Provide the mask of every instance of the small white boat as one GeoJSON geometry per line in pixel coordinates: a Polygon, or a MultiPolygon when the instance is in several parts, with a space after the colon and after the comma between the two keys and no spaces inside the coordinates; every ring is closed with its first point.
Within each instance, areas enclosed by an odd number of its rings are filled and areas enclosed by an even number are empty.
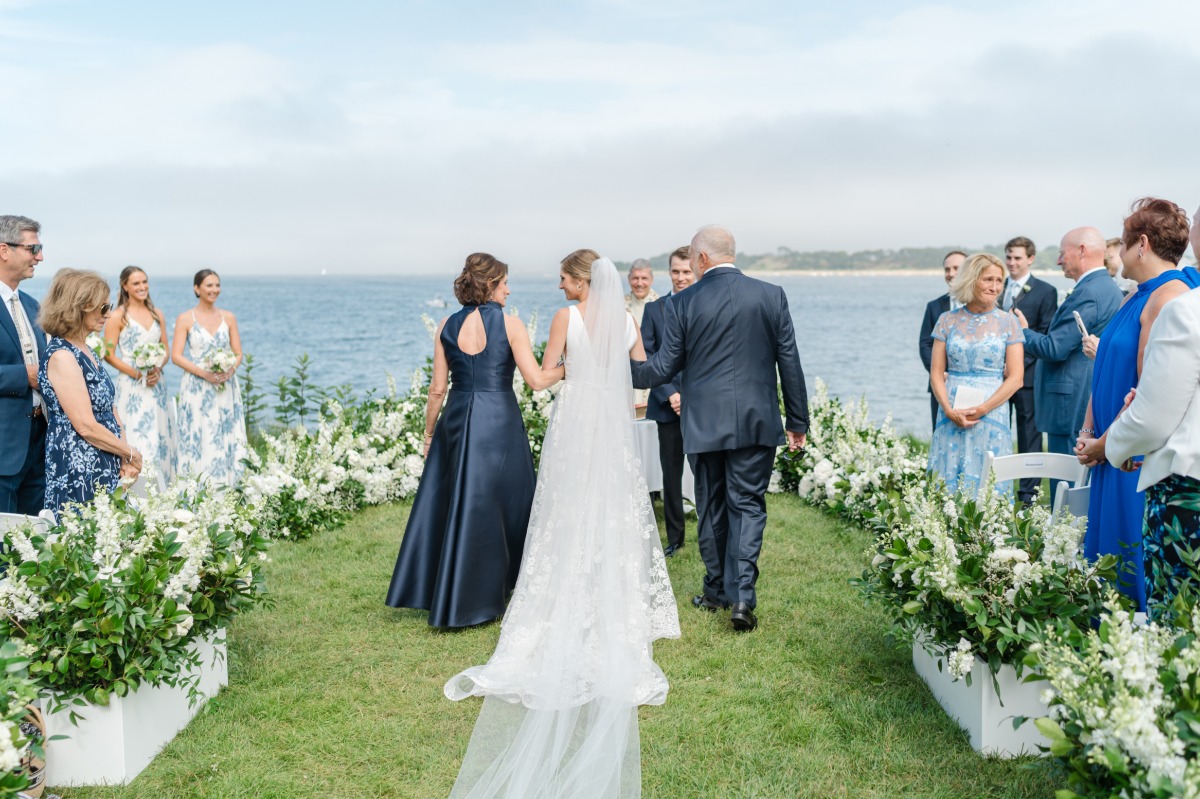
{"type": "Polygon", "coordinates": [[[435,295],[434,297],[425,301],[425,306],[432,308],[445,308],[449,303],[439,295],[435,295]]]}

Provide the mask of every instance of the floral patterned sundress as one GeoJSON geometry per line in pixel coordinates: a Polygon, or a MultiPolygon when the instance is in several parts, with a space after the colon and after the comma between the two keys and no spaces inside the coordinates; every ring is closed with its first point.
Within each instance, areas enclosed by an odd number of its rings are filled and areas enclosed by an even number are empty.
{"type": "MultiPolygon", "coordinates": [[[[224,384],[224,390],[190,373],[182,376],[177,411],[177,452],[175,473],[179,475],[194,474],[215,483],[231,486],[238,480],[247,448],[247,438],[242,400],[236,376],[224,384]]],[[[214,335],[197,322],[193,313],[193,325],[188,329],[186,345],[187,356],[193,363],[201,364],[209,350],[231,348],[229,328],[222,314],[222,321],[214,335]]]]}
{"type": "MultiPolygon", "coordinates": [[[[143,380],[137,380],[119,371],[115,378],[117,409],[129,440],[143,455],[143,475],[153,473],[162,487],[173,478],[174,462],[174,412],[164,379],[151,388],[143,380]]],[[[131,364],[134,351],[143,343],[161,341],[160,324],[156,318],[147,330],[126,312],[126,324],[118,338],[118,357],[131,364]]]]}

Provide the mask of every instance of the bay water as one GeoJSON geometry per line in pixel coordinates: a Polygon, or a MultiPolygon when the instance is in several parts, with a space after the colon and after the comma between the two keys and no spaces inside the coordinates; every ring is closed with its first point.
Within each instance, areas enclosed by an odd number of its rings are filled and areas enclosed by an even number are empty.
{"type": "MultiPolygon", "coordinates": [[[[237,315],[244,351],[254,356],[257,376],[271,400],[277,378],[290,372],[299,356],[306,354],[311,358],[310,379],[319,386],[351,385],[358,391],[384,388],[390,374],[405,392],[413,371],[423,365],[434,349],[423,315],[437,321],[458,308],[451,289],[455,273],[439,276],[256,276],[222,275],[222,294],[218,304],[237,315]]],[[[890,413],[897,430],[927,439],[931,436],[926,375],[918,355],[919,328],[926,303],[946,291],[940,274],[846,274],[755,275],[785,288],[795,325],[800,356],[810,394],[818,376],[826,382],[831,394],[846,399],[866,398],[876,423],[890,413]]],[[[553,313],[565,304],[556,273],[534,276],[513,273],[507,307],[528,322],[536,315],[535,341],[545,340],[553,313]]],[[[157,276],[149,274],[153,302],[164,311],[172,335],[176,316],[195,305],[190,276],[157,276]]],[[[39,266],[40,275],[22,284],[22,288],[40,301],[48,286],[52,270],[39,266]]],[[[169,389],[176,392],[182,370],[168,365],[166,375],[169,389]]],[[[1038,274],[1063,291],[1070,283],[1059,274],[1038,274]]],[[[664,296],[670,290],[665,275],[656,274],[655,290],[664,296]]],[[[111,276],[113,297],[116,301],[116,276],[111,276]]]]}

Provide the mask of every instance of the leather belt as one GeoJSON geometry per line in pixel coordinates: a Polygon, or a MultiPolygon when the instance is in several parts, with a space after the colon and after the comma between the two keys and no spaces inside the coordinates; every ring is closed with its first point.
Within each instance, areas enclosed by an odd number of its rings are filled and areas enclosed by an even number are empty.
{"type": "Polygon", "coordinates": [[[45,414],[42,406],[34,406],[29,415],[30,418],[39,419],[45,419],[45,414]]]}

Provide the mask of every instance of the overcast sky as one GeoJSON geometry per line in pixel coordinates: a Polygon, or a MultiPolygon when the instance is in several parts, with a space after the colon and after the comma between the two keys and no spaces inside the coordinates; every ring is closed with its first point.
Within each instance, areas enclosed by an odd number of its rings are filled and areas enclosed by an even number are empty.
{"type": "Polygon", "coordinates": [[[454,271],[470,251],[487,249],[516,267],[552,272],[565,252],[588,245],[620,261],[670,251],[709,221],[728,225],[744,252],[998,243],[1018,234],[1050,246],[1069,228],[1090,223],[1115,236],[1130,201],[1147,193],[1168,197],[1192,211],[1200,200],[1200,4],[1194,0],[1084,0],[982,3],[617,0],[523,2],[219,0],[189,4],[150,0],[0,0],[0,213],[22,213],[42,221],[48,266],[86,266],[110,273],[135,262],[157,273],[188,273],[204,265],[226,272],[428,273],[454,271]]]}

